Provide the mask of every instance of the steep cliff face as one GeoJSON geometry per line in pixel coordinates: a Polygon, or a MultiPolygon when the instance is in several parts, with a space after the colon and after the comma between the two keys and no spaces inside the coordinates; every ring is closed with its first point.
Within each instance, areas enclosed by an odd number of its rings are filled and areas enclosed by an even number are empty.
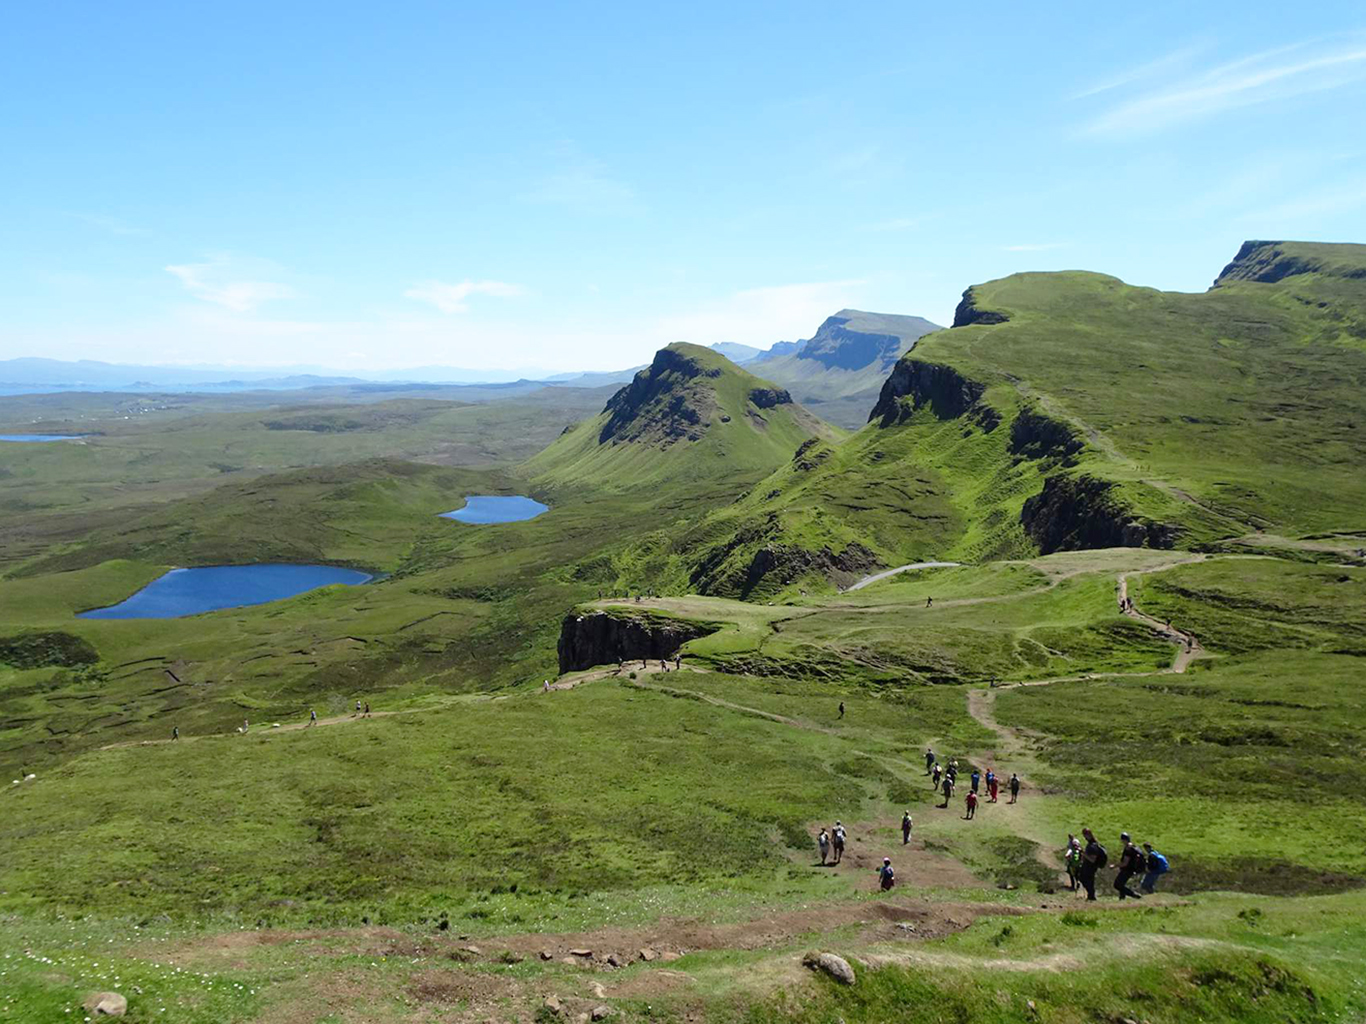
{"type": "Polygon", "coordinates": [[[956,308],[952,327],[956,328],[974,325],[986,325],[1003,323],[1010,319],[1004,313],[977,308],[974,288],[970,287],[963,292],[960,302],[956,308]]]}
{"type": "Polygon", "coordinates": [[[721,369],[705,366],[685,353],[666,348],[657,352],[651,366],[637,373],[631,384],[618,391],[608,402],[604,411],[610,414],[599,434],[599,443],[652,439],[666,445],[681,439],[697,439],[714,403],[710,389],[696,386],[697,381],[721,376],[721,369]]]}
{"type": "Polygon", "coordinates": [[[1222,271],[1214,283],[1214,287],[1237,281],[1276,283],[1289,277],[1311,273],[1353,280],[1366,279],[1366,267],[1358,261],[1344,261],[1336,251],[1342,247],[1310,243],[1298,243],[1279,241],[1250,240],[1244,242],[1233,260],[1222,271]]]}
{"type": "Polygon", "coordinates": [[[883,385],[878,401],[869,416],[869,422],[878,421],[882,427],[889,427],[904,421],[926,404],[938,419],[953,419],[970,414],[989,431],[999,423],[999,414],[980,400],[986,389],[986,384],[966,378],[952,367],[926,362],[908,357],[901,360],[883,385]]]}
{"type": "Polygon", "coordinates": [[[791,394],[785,389],[774,387],[768,388],[755,388],[750,390],[748,398],[751,403],[761,409],[775,408],[780,405],[792,404],[791,394]]]}
{"type": "Polygon", "coordinates": [[[716,631],[715,625],[673,619],[647,613],[636,615],[596,611],[585,613],[572,613],[563,620],[558,646],[559,669],[561,673],[632,659],[663,659],[673,657],[684,643],[716,631]]]}
{"type": "Polygon", "coordinates": [[[1168,549],[1173,547],[1179,531],[1171,524],[1153,523],[1136,516],[1115,498],[1113,483],[1085,475],[1075,476],[1056,474],[1045,479],[1042,491],[1026,500],[1021,512],[1020,521],[1027,535],[1037,543],[1042,553],[1112,547],[1146,547],[1168,549]]]}
{"type": "Polygon", "coordinates": [[[1069,425],[1048,416],[1032,406],[1025,406],[1011,423],[1010,452],[1023,458],[1036,459],[1055,458],[1067,459],[1081,450],[1084,444],[1069,425]]]}

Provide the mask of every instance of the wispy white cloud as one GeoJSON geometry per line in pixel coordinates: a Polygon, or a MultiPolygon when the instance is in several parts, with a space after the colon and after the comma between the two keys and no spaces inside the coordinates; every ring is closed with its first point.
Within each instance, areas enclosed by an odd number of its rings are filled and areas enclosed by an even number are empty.
{"type": "Polygon", "coordinates": [[[638,212],[643,205],[635,189],[611,174],[603,161],[584,155],[572,143],[558,146],[550,161],[555,169],[534,184],[522,197],[525,201],[562,207],[578,213],[600,214],[620,214],[638,212]]]}
{"type": "Polygon", "coordinates": [[[1026,252],[1040,252],[1053,250],[1064,247],[1064,243],[1031,243],[1007,245],[1001,247],[1002,251],[1019,253],[1026,252]]]}
{"type": "Polygon", "coordinates": [[[168,265],[164,269],[179,280],[188,292],[194,297],[236,312],[250,312],[266,301],[295,297],[294,289],[283,283],[251,279],[244,276],[263,264],[258,261],[242,261],[224,253],[201,263],[168,265]]]}
{"type": "Polygon", "coordinates": [[[150,233],[145,229],[131,224],[119,218],[103,214],[73,211],[65,211],[64,216],[77,220],[111,234],[122,236],[141,236],[150,233]]]}
{"type": "Polygon", "coordinates": [[[653,334],[659,345],[679,340],[707,345],[725,341],[766,347],[777,341],[811,336],[826,317],[854,303],[864,282],[859,280],[838,280],[756,288],[739,291],[726,298],[661,320],[653,334]]]}
{"type": "Polygon", "coordinates": [[[1096,95],[1151,78],[1187,64],[1201,51],[1201,47],[1192,46],[1179,49],[1163,56],[1114,74],[1090,86],[1072,94],[1072,99],[1081,99],[1096,95]]]}
{"type": "Polygon", "coordinates": [[[1092,134],[1117,136],[1153,132],[1181,123],[1210,117],[1235,109],[1338,88],[1366,79],[1366,38],[1359,35],[1304,42],[1244,57],[1200,72],[1118,103],[1088,124],[1092,134]]]}
{"type": "Polygon", "coordinates": [[[456,283],[445,283],[433,280],[428,280],[417,284],[403,292],[404,297],[428,303],[447,314],[462,313],[468,310],[468,299],[474,295],[486,295],[498,297],[514,297],[525,294],[525,289],[519,285],[496,281],[477,281],[467,280],[456,283]]]}

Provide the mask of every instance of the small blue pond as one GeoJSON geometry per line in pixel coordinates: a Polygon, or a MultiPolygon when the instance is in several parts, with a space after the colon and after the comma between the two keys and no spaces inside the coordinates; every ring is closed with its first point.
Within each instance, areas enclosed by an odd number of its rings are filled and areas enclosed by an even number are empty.
{"type": "Polygon", "coordinates": [[[27,434],[0,434],[0,442],[46,442],[72,440],[79,439],[85,435],[28,434],[27,434]]]}
{"type": "Polygon", "coordinates": [[[472,524],[490,524],[530,520],[549,510],[548,506],[525,496],[497,496],[477,495],[467,497],[464,507],[441,515],[445,517],[472,524]]]}
{"type": "Polygon", "coordinates": [[[175,618],[229,608],[264,604],[332,584],[356,585],[369,581],[372,577],[360,571],[321,565],[259,564],[176,569],[165,574],[119,604],[80,613],[80,618],[115,619],[175,618]]]}

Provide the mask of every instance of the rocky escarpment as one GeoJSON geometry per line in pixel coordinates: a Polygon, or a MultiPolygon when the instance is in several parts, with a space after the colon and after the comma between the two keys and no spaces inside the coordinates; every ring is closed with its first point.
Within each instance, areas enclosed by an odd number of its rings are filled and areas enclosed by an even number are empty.
{"type": "Polygon", "coordinates": [[[1278,241],[1250,240],[1244,242],[1233,260],[1222,271],[1214,283],[1214,287],[1236,281],[1275,283],[1292,276],[1311,273],[1323,273],[1331,276],[1352,279],[1366,279],[1366,265],[1345,265],[1333,259],[1329,253],[1333,247],[1278,241]]]}
{"type": "Polygon", "coordinates": [[[620,390],[609,400],[603,411],[610,414],[599,433],[599,443],[640,440],[656,440],[665,446],[682,439],[694,440],[700,438],[702,428],[709,418],[714,398],[710,388],[697,386],[706,379],[720,377],[721,369],[704,366],[686,354],[667,348],[658,351],[651,366],[637,373],[631,383],[620,390]]]}
{"type": "Polygon", "coordinates": [[[896,335],[858,331],[845,327],[850,318],[838,316],[827,317],[816,334],[803,347],[797,357],[802,360],[813,360],[828,368],[857,370],[876,363],[888,370],[902,354],[902,339],[896,335]]]}
{"type": "Polygon", "coordinates": [[[999,414],[988,405],[980,401],[986,390],[986,384],[966,378],[954,368],[945,365],[930,363],[908,357],[901,360],[883,385],[878,401],[869,416],[869,422],[878,421],[883,428],[906,421],[917,410],[927,405],[938,419],[952,419],[971,414],[985,429],[992,430],[999,422],[999,414]]]}
{"type": "Polygon", "coordinates": [[[53,666],[76,667],[94,664],[100,660],[96,649],[84,638],[72,634],[56,631],[39,631],[19,634],[0,638],[0,664],[17,669],[30,669],[53,666]]]}
{"type": "Polygon", "coordinates": [[[563,620],[558,645],[559,671],[563,673],[633,659],[664,659],[673,657],[684,643],[716,631],[719,627],[714,624],[693,622],[645,612],[635,614],[601,611],[572,613],[563,620]]]}
{"type": "Polygon", "coordinates": [[[779,534],[775,523],[771,521],[763,525],[753,525],[740,530],[725,542],[709,550],[697,561],[690,575],[691,586],[697,593],[748,599],[754,595],[774,592],[808,575],[818,574],[839,586],[844,586],[869,573],[883,567],[876,554],[856,542],[837,552],[828,547],[811,550],[775,540],[779,534]]]}
{"type": "Polygon", "coordinates": [[[748,394],[748,400],[757,407],[762,409],[773,408],[780,405],[792,404],[792,399],[790,394],[786,389],[775,387],[752,388],[748,394]]]}
{"type": "Polygon", "coordinates": [[[1018,457],[1037,460],[1051,458],[1067,460],[1081,450],[1085,444],[1069,425],[1046,415],[1033,406],[1025,406],[1012,422],[1009,451],[1018,457]]]}
{"type": "Polygon", "coordinates": [[[1085,475],[1075,476],[1056,474],[1045,479],[1043,490],[1025,501],[1020,518],[1024,530],[1045,555],[1058,551],[1118,547],[1144,547],[1170,549],[1180,532],[1171,524],[1154,523],[1136,516],[1115,497],[1113,483],[1085,475]]]}
{"type": "Polygon", "coordinates": [[[963,292],[960,302],[956,308],[952,327],[956,328],[975,325],[988,325],[1002,323],[1008,321],[1009,317],[1002,312],[980,309],[976,304],[974,289],[970,287],[963,292]]]}

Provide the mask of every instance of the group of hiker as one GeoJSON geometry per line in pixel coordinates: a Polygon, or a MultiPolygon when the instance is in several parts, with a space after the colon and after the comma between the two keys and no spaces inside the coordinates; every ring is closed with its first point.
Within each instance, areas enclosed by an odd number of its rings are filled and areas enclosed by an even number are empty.
{"type": "MultiPolygon", "coordinates": [[[[1121,832],[1120,837],[1122,849],[1118,862],[1114,866],[1117,871],[1113,886],[1120,900],[1127,898],[1140,899],[1144,894],[1152,895],[1161,876],[1171,870],[1167,858],[1146,841],[1139,847],[1127,832],[1121,832]],[[1138,892],[1132,888],[1131,882],[1136,877],[1140,878],[1138,892]]],[[[1067,843],[1062,852],[1071,891],[1085,890],[1087,901],[1096,901],[1095,885],[1097,872],[1109,865],[1109,854],[1089,828],[1082,828],[1084,842],[1073,834],[1069,834],[1067,843]]]]}
{"type": "MultiPolygon", "coordinates": [[[[937,805],[941,808],[948,808],[958,784],[959,766],[956,758],[950,758],[947,765],[941,765],[933,749],[928,747],[925,753],[926,775],[931,778],[932,789],[943,793],[944,803],[937,805]]],[[[988,803],[999,803],[1000,778],[990,766],[984,774],[974,766],[969,775],[967,792],[965,796],[965,819],[974,820],[979,801],[979,793],[984,789],[988,803]]],[[[1012,773],[1006,784],[1010,794],[1009,804],[1017,803],[1022,783],[1017,773],[1012,773]]]]}
{"type": "Polygon", "coordinates": [[[821,866],[836,866],[842,861],[846,842],[846,830],[838,819],[830,831],[822,828],[817,840],[821,855],[821,866]]]}

